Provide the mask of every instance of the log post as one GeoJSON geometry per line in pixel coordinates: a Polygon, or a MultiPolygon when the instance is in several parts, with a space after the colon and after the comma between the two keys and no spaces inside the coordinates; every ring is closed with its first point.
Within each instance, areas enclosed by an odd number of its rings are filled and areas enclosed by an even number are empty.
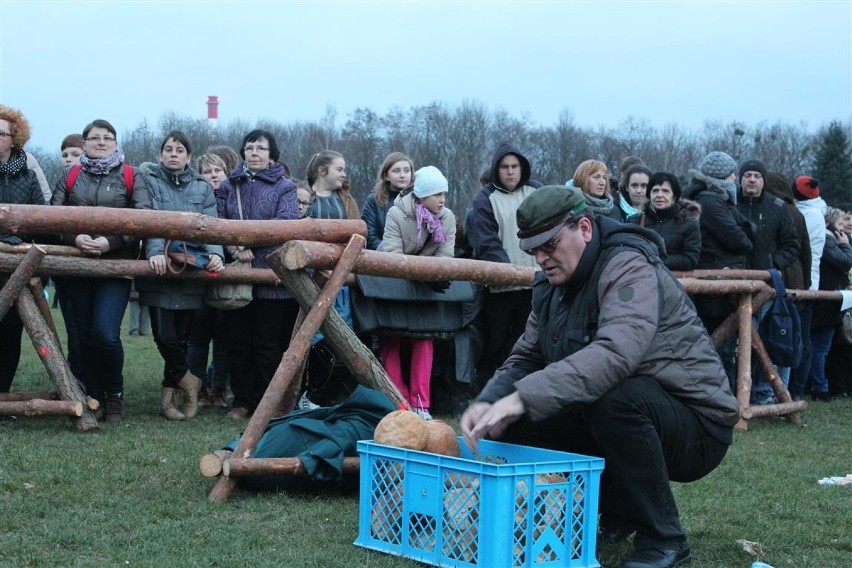
{"type": "Polygon", "coordinates": [[[222,473],[223,463],[229,459],[232,453],[230,450],[218,450],[209,454],[203,455],[199,462],[199,469],[202,475],[209,478],[216,477],[222,473]]]}
{"type": "Polygon", "coordinates": [[[747,419],[770,416],[787,416],[799,413],[807,409],[807,401],[795,401],[793,402],[782,403],[770,405],[751,406],[742,412],[742,416],[747,419]]]}
{"type": "MultiPolygon", "coordinates": [[[[531,286],[536,271],[532,268],[509,264],[463,259],[414,256],[368,250],[364,250],[353,269],[356,273],[376,275],[427,281],[446,280],[465,280],[492,285],[510,285],[531,286]]],[[[307,268],[327,270],[332,268],[342,252],[342,245],[297,240],[288,242],[272,255],[279,257],[280,267],[292,270],[299,270],[307,268]]]]}
{"type": "Polygon", "coordinates": [[[740,430],[748,430],[748,423],[743,417],[743,412],[750,406],[751,380],[751,347],[752,303],[750,294],[743,294],[740,298],[738,310],[739,324],[739,342],[737,373],[737,389],[736,396],[739,404],[741,417],[735,427],[740,430]]]}
{"type": "MultiPolygon", "coordinates": [[[[54,335],[58,338],[59,336],[52,315],[50,308],[44,294],[44,289],[41,278],[29,278],[28,286],[43,318],[54,335]]],[[[61,341],[59,344],[61,349],[61,341]]]]}
{"type": "MultiPolygon", "coordinates": [[[[301,389],[307,360],[307,355],[303,359],[292,380],[284,391],[277,415],[285,414],[295,409],[298,396],[301,389]]],[[[299,330],[303,324],[306,316],[306,311],[300,307],[291,337],[290,342],[294,342],[299,330]]]]}
{"type": "MultiPolygon", "coordinates": [[[[290,475],[303,476],[307,475],[307,470],[299,458],[291,457],[281,458],[252,458],[248,459],[230,458],[222,463],[222,475],[230,477],[239,477],[269,475],[290,475]]],[[[360,472],[360,459],[356,457],[344,457],[343,462],[343,475],[357,474],[360,472]]]]}
{"type": "Polygon", "coordinates": [[[25,328],[32,341],[34,347],[46,368],[62,400],[82,403],[86,406],[82,415],[73,420],[76,430],[81,433],[98,429],[99,425],[94,415],[90,410],[87,399],[69,368],[67,363],[62,354],[57,337],[49,328],[43,317],[30,291],[26,289],[21,291],[17,303],[17,308],[25,328]]]}
{"type": "MultiPolygon", "coordinates": [[[[272,379],[241,437],[233,454],[241,459],[250,458],[266,428],[279,406],[283,396],[308,353],[313,338],[333,306],[334,301],[366,242],[362,235],[352,235],[345,251],[313,306],[308,312],[295,337],[284,354],[272,379]]],[[[223,475],[209,495],[210,501],[223,501],[227,499],[237,482],[232,478],[223,475]]]]}
{"type": "Polygon", "coordinates": [[[45,255],[44,250],[34,245],[27,251],[22,260],[18,257],[19,263],[0,291],[0,319],[4,318],[9,309],[18,297],[42,261],[45,255]]]}
{"type": "Polygon", "coordinates": [[[83,416],[84,406],[83,402],[77,401],[55,400],[31,399],[26,401],[10,401],[0,402],[0,415],[44,416],[49,415],[77,417],[83,416]]]}
{"type": "Polygon", "coordinates": [[[221,219],[198,213],[99,207],[95,208],[2,204],[0,208],[0,233],[27,234],[94,233],[100,235],[131,235],[139,238],[157,237],[207,243],[253,246],[278,246],[287,241],[298,239],[346,243],[352,234],[367,235],[366,224],[360,220],[325,220],[315,219],[251,221],[221,219]]]}
{"type": "Polygon", "coordinates": [[[14,402],[25,401],[33,399],[50,400],[56,400],[59,398],[57,393],[54,391],[46,391],[28,392],[18,391],[20,392],[0,393],[0,402],[14,402]]]}

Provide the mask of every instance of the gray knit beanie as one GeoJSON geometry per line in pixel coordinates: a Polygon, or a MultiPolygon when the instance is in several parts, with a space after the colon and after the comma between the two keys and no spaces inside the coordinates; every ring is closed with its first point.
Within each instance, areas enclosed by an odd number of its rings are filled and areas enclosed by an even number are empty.
{"type": "Polygon", "coordinates": [[[721,180],[725,179],[733,173],[737,171],[737,162],[729,155],[720,151],[713,151],[703,158],[698,167],[699,171],[709,177],[721,180]]]}

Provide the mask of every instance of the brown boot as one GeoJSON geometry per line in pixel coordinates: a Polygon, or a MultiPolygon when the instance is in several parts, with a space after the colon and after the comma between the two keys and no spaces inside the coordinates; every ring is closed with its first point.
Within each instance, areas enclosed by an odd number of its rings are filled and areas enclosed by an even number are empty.
{"type": "Polygon", "coordinates": [[[201,385],[201,380],[188,371],[178,383],[178,385],[184,397],[184,404],[181,410],[188,420],[196,416],[198,409],[198,399],[199,389],[201,385]]]}
{"type": "Polygon", "coordinates": [[[174,403],[175,389],[170,387],[161,387],[160,410],[160,414],[169,420],[178,421],[186,420],[186,416],[176,408],[174,403]]]}
{"type": "Polygon", "coordinates": [[[216,408],[223,409],[228,409],[229,407],[226,398],[226,393],[225,389],[213,387],[209,392],[209,401],[210,405],[216,408]]]}

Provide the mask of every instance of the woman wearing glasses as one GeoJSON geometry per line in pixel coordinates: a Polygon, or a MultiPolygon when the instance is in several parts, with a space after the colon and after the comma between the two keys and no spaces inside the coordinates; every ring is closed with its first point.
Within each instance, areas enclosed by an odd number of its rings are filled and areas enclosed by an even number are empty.
{"type": "MultiPolygon", "coordinates": [[[[127,278],[67,278],[67,293],[81,342],[83,379],[88,394],[101,402],[104,418],[109,422],[119,422],[124,418],[123,377],[124,352],[120,336],[120,327],[130,295],[131,280],[127,278]]],[[[125,157],[117,141],[115,128],[108,121],[97,119],[83,129],[84,151],[80,158],[80,166],[68,168],[53,189],[51,205],[93,207],[151,209],[151,202],[146,184],[136,169],[124,163],[125,157]]],[[[86,256],[94,258],[137,258],[136,239],[126,236],[71,233],[60,236],[62,243],[78,247],[86,256]]]]}
{"type": "MultiPolygon", "coordinates": [[[[0,105],[0,203],[46,205],[35,173],[27,168],[27,158],[23,148],[30,137],[29,123],[20,111],[0,105]]],[[[9,392],[13,380],[19,363],[21,340],[23,325],[16,310],[13,306],[0,321],[0,392],[9,392]]],[[[19,236],[0,234],[0,242],[17,245],[23,241],[19,236]]]]}
{"type": "MultiPolygon", "coordinates": [[[[253,412],[263,395],[286,349],[298,314],[298,305],[288,290],[282,286],[254,285],[254,300],[246,307],[226,312],[226,319],[228,331],[231,387],[234,397],[230,418],[245,419],[253,412]]],[[[220,218],[239,220],[292,220],[300,217],[295,183],[286,177],[285,169],[278,161],[280,154],[274,135],[264,130],[253,130],[244,137],[240,150],[243,161],[220,186],[217,197],[217,207],[220,218]]],[[[232,257],[251,264],[254,268],[270,268],[265,257],[275,250],[276,246],[250,248],[230,246],[225,249],[232,257]]]]}

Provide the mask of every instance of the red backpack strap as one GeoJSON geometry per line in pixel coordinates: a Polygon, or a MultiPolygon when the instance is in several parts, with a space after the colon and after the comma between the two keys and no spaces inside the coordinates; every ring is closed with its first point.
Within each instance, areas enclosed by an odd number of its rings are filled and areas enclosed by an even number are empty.
{"type": "Polygon", "coordinates": [[[126,194],[128,198],[132,198],[134,185],[134,168],[127,164],[122,164],[123,168],[123,175],[127,190],[126,194]]]}
{"type": "Polygon", "coordinates": [[[82,165],[79,164],[72,167],[67,176],[66,181],[66,189],[68,193],[72,192],[77,179],[79,174],[82,169],[82,165]]]}

